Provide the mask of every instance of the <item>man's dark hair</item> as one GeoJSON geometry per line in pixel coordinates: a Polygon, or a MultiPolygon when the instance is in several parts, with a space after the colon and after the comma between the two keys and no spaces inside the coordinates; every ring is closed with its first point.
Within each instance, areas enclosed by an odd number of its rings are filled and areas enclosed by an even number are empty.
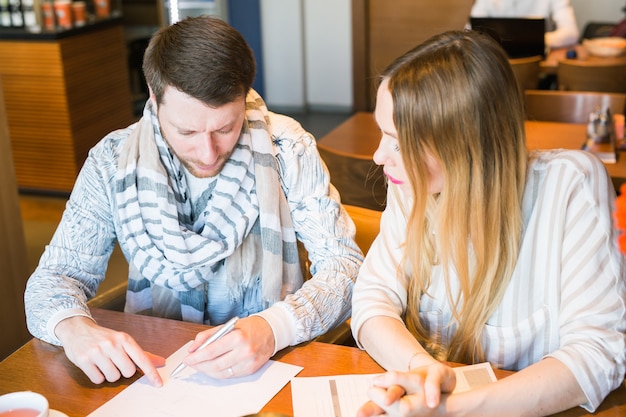
{"type": "Polygon", "coordinates": [[[245,97],[252,85],[255,75],[255,63],[252,51],[243,37],[239,32],[222,20],[211,16],[188,17],[172,25],[161,29],[154,34],[145,52],[143,64],[143,70],[147,83],[156,97],[157,104],[161,103],[165,89],[168,85],[213,107],[217,107],[233,101],[239,97],[245,97]]]}

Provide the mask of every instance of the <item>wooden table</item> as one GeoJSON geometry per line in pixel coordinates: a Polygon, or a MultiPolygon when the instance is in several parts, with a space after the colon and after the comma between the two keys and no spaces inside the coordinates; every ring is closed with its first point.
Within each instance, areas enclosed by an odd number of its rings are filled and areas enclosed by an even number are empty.
{"type": "MultiPolygon", "coordinates": [[[[323,157],[327,153],[338,155],[345,155],[357,160],[370,161],[380,141],[380,131],[371,112],[358,112],[319,140],[317,145],[323,157]]],[[[581,149],[586,137],[586,125],[552,122],[525,121],[527,147],[531,149],[581,149]]],[[[616,188],[626,182],[626,152],[620,151],[616,164],[605,164],[616,188]]],[[[336,167],[327,161],[333,183],[339,190],[343,199],[344,189],[348,192],[355,187],[355,180],[350,178],[350,183],[342,187],[341,180],[338,176],[333,176],[333,171],[350,169],[350,167],[340,167],[338,162],[332,160],[336,167]]]]}
{"type": "Polygon", "coordinates": [[[572,48],[559,48],[551,50],[548,54],[545,60],[541,61],[540,66],[541,72],[545,74],[556,74],[559,61],[566,59],[566,55],[568,50],[574,49],[578,60],[591,61],[599,61],[607,63],[607,64],[612,63],[618,64],[626,62],[626,56],[608,57],[600,57],[589,54],[585,46],[579,43],[572,48]]]}
{"type": "MultiPolygon", "coordinates": [[[[0,394],[23,390],[38,391],[48,398],[51,408],[62,411],[71,417],[84,417],[135,381],[139,376],[112,383],[95,385],[67,359],[62,349],[33,338],[22,347],[0,363],[0,394]]],[[[177,321],[98,309],[92,309],[94,316],[100,325],[126,332],[133,336],[143,348],[151,352],[167,357],[185,343],[193,338],[198,331],[206,329],[205,326],[177,321]]],[[[382,368],[366,353],[356,348],[313,342],[282,350],[272,359],[305,367],[297,376],[323,376],[345,374],[364,374],[381,372],[382,368]]],[[[626,415],[626,388],[622,386],[606,398],[595,417],[614,417],[626,415]]],[[[262,411],[293,415],[291,388],[289,383],[264,407],[262,411]]],[[[563,417],[585,416],[590,414],[578,407],[557,415],[563,417]]],[[[507,377],[511,372],[496,370],[497,378],[507,377]]]]}

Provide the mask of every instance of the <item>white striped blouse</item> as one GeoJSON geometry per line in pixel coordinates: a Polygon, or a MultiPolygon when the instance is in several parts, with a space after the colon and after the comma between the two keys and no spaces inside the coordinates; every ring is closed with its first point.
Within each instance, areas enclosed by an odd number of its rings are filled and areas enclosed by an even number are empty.
{"type": "MultiPolygon", "coordinates": [[[[558,359],[571,370],[589,400],[583,407],[593,411],[608,394],[624,381],[626,312],[626,262],[618,250],[612,214],[615,191],[604,166],[597,158],[583,151],[547,151],[532,154],[523,203],[524,233],[517,265],[501,304],[484,326],[482,341],[487,360],[501,369],[519,370],[548,356],[558,359]]],[[[394,278],[396,268],[401,257],[407,224],[395,192],[389,192],[387,208],[381,219],[381,233],[370,249],[358,277],[353,296],[352,328],[355,335],[366,320],[374,316],[402,317],[406,307],[406,283],[394,278]]],[[[428,296],[422,297],[420,308],[421,320],[434,338],[446,345],[454,333],[455,327],[448,327],[451,315],[440,270],[435,270],[428,296]]]]}

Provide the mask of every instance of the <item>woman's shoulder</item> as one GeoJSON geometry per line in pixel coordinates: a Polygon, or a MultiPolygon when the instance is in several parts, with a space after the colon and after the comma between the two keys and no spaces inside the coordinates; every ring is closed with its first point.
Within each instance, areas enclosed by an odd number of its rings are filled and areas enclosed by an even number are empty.
{"type": "Polygon", "coordinates": [[[581,150],[574,150],[554,149],[556,150],[536,151],[531,153],[526,186],[526,191],[535,194],[541,189],[550,193],[562,194],[579,190],[592,199],[604,201],[614,193],[614,187],[612,181],[604,164],[597,156],[589,152],[581,150]]]}
{"type": "Polygon", "coordinates": [[[552,169],[556,169],[563,170],[567,172],[576,173],[585,175],[594,174],[599,171],[606,174],[606,169],[602,161],[595,155],[589,152],[581,150],[557,149],[551,150],[535,151],[531,153],[529,166],[532,171],[544,171],[552,169]]]}

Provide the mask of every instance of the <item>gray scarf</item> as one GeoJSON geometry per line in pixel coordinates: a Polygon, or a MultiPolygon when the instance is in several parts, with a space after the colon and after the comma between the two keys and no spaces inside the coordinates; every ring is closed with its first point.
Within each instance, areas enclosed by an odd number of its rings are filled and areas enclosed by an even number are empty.
{"type": "Polygon", "coordinates": [[[269,118],[264,101],[252,90],[246,98],[246,119],[236,148],[217,178],[210,198],[198,218],[194,218],[181,163],[170,151],[159,130],[157,117],[148,102],[143,116],[120,150],[116,180],[115,199],[121,226],[120,241],[126,242],[130,257],[129,282],[125,311],[148,314],[165,315],[153,310],[163,293],[178,300],[179,315],[183,320],[201,323],[205,322],[207,284],[219,268],[226,266],[230,295],[237,298],[260,271],[263,294],[267,307],[302,286],[302,276],[298,261],[297,244],[289,208],[281,187],[268,124],[269,118]],[[160,287],[168,291],[152,291],[160,287]]]}

